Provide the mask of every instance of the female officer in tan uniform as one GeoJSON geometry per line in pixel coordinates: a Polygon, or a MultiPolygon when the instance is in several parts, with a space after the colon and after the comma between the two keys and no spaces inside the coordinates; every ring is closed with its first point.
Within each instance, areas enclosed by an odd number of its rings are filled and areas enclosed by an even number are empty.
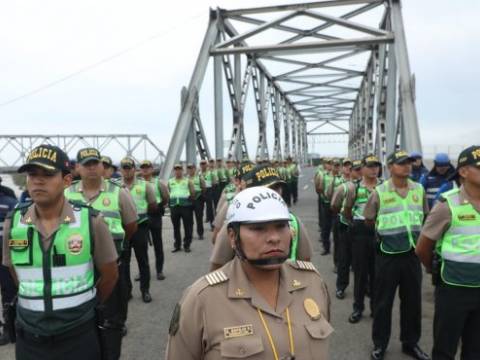
{"type": "Polygon", "coordinates": [[[289,211],[281,196],[267,187],[252,187],[236,195],[228,210],[227,219],[231,244],[237,256],[220,269],[201,278],[186,290],[172,317],[166,354],[166,360],[208,360],[236,358],[241,359],[328,359],[329,336],[334,331],[330,324],[330,301],[326,286],[311,262],[298,261],[294,262],[287,261],[292,235],[289,226],[289,211]]]}

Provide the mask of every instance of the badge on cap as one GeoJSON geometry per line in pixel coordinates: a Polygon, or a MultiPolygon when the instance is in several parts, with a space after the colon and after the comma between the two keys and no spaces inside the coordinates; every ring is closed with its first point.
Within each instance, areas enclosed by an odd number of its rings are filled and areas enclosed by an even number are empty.
{"type": "Polygon", "coordinates": [[[83,247],[83,237],[79,234],[72,234],[68,240],[68,246],[69,252],[73,255],[79,255],[83,247]]]}
{"type": "Polygon", "coordinates": [[[308,298],[304,300],[304,307],[306,312],[310,317],[312,320],[316,320],[320,319],[321,315],[320,310],[317,304],[313,299],[309,298],[308,298]]]}

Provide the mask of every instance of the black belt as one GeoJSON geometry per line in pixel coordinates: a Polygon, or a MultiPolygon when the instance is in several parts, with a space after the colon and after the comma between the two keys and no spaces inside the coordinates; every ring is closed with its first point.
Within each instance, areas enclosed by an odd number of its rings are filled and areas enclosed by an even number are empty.
{"type": "Polygon", "coordinates": [[[87,332],[95,330],[95,322],[93,319],[88,321],[83,324],[76,327],[75,328],[57,335],[46,336],[32,333],[24,329],[17,325],[17,336],[27,341],[36,343],[41,344],[54,343],[63,341],[69,338],[74,337],[87,332]]]}

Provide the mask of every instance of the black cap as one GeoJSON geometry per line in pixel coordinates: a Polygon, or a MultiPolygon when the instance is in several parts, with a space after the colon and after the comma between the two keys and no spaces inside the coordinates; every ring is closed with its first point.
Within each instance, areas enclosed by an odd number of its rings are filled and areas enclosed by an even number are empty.
{"type": "Polygon", "coordinates": [[[377,156],[373,155],[374,154],[370,154],[363,158],[362,162],[363,166],[381,166],[381,163],[377,156]]]}
{"type": "Polygon", "coordinates": [[[284,183],[284,181],[280,179],[277,169],[271,166],[267,165],[256,165],[252,170],[248,172],[243,176],[243,180],[246,182],[247,188],[257,186],[271,186],[278,183],[284,183]]]}
{"type": "Polygon", "coordinates": [[[111,157],[107,156],[102,156],[101,158],[101,162],[109,167],[111,167],[115,169],[115,172],[118,169],[116,165],[114,165],[112,160],[111,157]]]}
{"type": "Polygon", "coordinates": [[[70,172],[70,166],[69,159],[66,153],[58,147],[56,146],[45,144],[34,148],[29,154],[25,163],[18,170],[19,174],[27,171],[33,167],[40,167],[51,172],[56,172],[60,171],[65,172],[70,172]]]}
{"type": "Polygon", "coordinates": [[[193,163],[189,163],[188,165],[187,163],[187,168],[191,169],[196,167],[195,166],[193,163]]]}
{"type": "Polygon", "coordinates": [[[355,170],[360,169],[362,166],[362,161],[360,160],[354,160],[352,163],[352,169],[355,170]]]}
{"type": "Polygon", "coordinates": [[[79,150],[77,154],[77,162],[82,165],[83,165],[90,161],[96,161],[100,162],[101,161],[101,157],[99,152],[97,149],[93,148],[89,147],[91,148],[84,148],[79,150]]]}
{"type": "Polygon", "coordinates": [[[345,158],[344,160],[343,158],[342,165],[351,164],[352,166],[352,160],[348,158],[345,158]]]}
{"type": "Polygon", "coordinates": [[[135,160],[130,157],[126,157],[121,160],[120,165],[121,168],[135,168],[135,160]]]}
{"type": "Polygon", "coordinates": [[[183,169],[182,165],[179,163],[175,163],[173,168],[176,169],[183,169]]]}
{"type": "Polygon", "coordinates": [[[341,165],[341,163],[340,159],[336,158],[332,160],[333,165],[341,165]]]}
{"type": "Polygon", "coordinates": [[[237,170],[236,177],[237,177],[241,179],[244,179],[245,175],[250,172],[255,168],[255,165],[251,162],[243,162],[240,166],[238,172],[237,170]]]}
{"type": "Polygon", "coordinates": [[[150,168],[148,167],[153,167],[153,165],[151,161],[149,160],[143,160],[140,165],[139,167],[141,168],[144,167],[150,168]]]}
{"type": "Polygon", "coordinates": [[[388,165],[395,164],[403,163],[407,161],[411,162],[415,162],[415,158],[411,157],[407,152],[403,150],[399,150],[391,154],[387,157],[387,163],[388,165]]]}
{"type": "Polygon", "coordinates": [[[203,159],[200,161],[200,164],[207,164],[207,160],[203,159]]]}
{"type": "Polygon", "coordinates": [[[473,145],[463,150],[460,154],[458,158],[456,170],[454,174],[450,178],[451,181],[459,176],[458,171],[461,167],[471,165],[469,166],[474,166],[480,168],[480,146],[476,145],[473,145]]]}

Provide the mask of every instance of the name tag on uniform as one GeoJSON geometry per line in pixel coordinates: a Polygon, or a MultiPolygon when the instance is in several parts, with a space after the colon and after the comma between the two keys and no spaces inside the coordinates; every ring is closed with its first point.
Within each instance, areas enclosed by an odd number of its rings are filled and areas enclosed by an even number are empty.
{"type": "Polygon", "coordinates": [[[9,247],[14,248],[24,248],[28,247],[29,243],[30,242],[26,239],[10,239],[9,242],[9,247]]]}
{"type": "Polygon", "coordinates": [[[226,339],[240,337],[246,336],[253,335],[253,325],[249,324],[248,325],[244,325],[232,327],[224,328],[224,336],[226,339]]]}
{"type": "Polygon", "coordinates": [[[476,220],[476,215],[474,214],[461,214],[463,215],[458,215],[458,219],[462,221],[472,221],[476,220]]]}

